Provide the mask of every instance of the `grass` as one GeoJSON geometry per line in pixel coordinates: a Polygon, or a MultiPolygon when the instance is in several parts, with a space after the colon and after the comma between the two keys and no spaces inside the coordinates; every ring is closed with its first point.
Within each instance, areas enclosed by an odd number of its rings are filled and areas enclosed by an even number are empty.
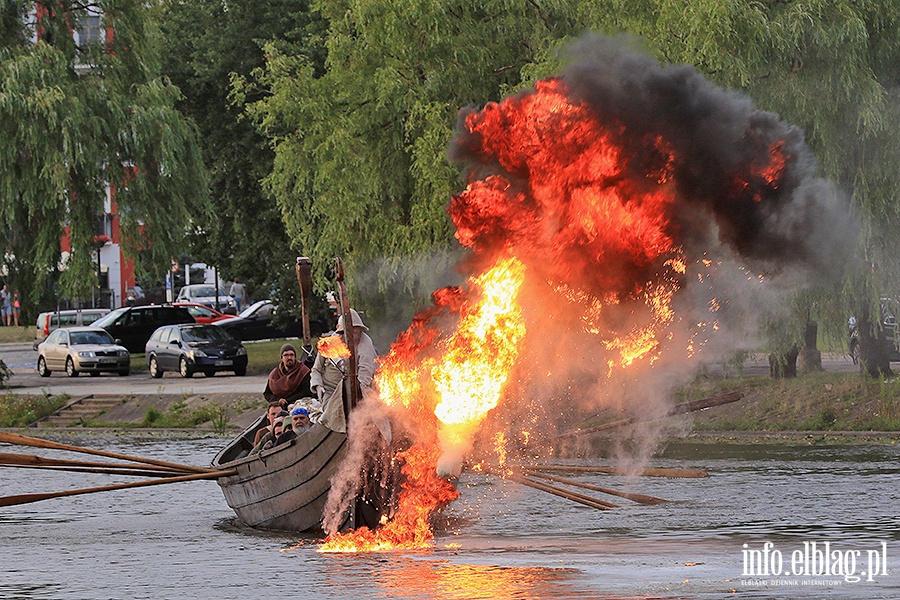
{"type": "Polygon", "coordinates": [[[34,325],[26,326],[20,324],[20,327],[10,326],[0,326],[0,343],[17,343],[26,342],[31,343],[34,339],[34,325]]]}
{"type": "Polygon", "coordinates": [[[50,414],[63,407],[70,399],[69,395],[49,396],[21,396],[8,392],[0,397],[0,427],[24,427],[37,420],[50,414]]]}
{"type": "MultiPolygon", "coordinates": [[[[271,340],[259,342],[243,342],[248,354],[248,372],[259,373],[268,373],[280,362],[280,349],[283,344],[290,343],[301,353],[302,340],[280,339],[282,340],[271,340]]],[[[314,346],[316,342],[314,338],[312,342],[314,346]]]]}
{"type": "Polygon", "coordinates": [[[227,404],[223,405],[209,401],[206,397],[201,397],[202,404],[192,406],[187,403],[187,396],[182,396],[182,400],[171,405],[164,410],[151,407],[147,409],[142,420],[138,422],[128,423],[103,421],[101,417],[85,420],[78,426],[97,428],[149,428],[172,429],[192,429],[209,422],[215,433],[222,435],[232,428],[229,415],[238,414],[250,409],[261,409],[262,405],[258,399],[252,399],[242,396],[227,404]]]}
{"type": "Polygon", "coordinates": [[[147,410],[143,422],[135,426],[140,427],[179,428],[193,428],[205,422],[224,423],[221,428],[223,432],[227,427],[227,408],[222,406],[208,403],[198,407],[189,408],[184,401],[172,405],[164,413],[152,407],[147,410]]]}
{"type": "Polygon", "coordinates": [[[681,389],[678,401],[688,401],[736,390],[744,391],[745,397],[738,402],[695,414],[694,427],[699,430],[777,431],[900,431],[900,377],[874,379],[859,373],[822,373],[805,374],[792,379],[774,379],[767,377],[735,378],[718,381],[697,381],[681,389]]]}

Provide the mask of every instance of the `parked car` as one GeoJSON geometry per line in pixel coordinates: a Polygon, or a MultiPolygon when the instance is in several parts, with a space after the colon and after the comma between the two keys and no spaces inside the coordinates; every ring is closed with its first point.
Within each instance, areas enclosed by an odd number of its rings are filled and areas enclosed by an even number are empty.
{"type": "Polygon", "coordinates": [[[149,305],[145,306],[124,307],[117,309],[95,322],[96,326],[101,327],[107,331],[132,353],[142,353],[147,342],[155,330],[161,326],[166,325],[188,323],[197,323],[185,308],[168,305],[149,305]]]}
{"type": "Polygon", "coordinates": [[[302,337],[302,324],[294,317],[289,315],[283,320],[277,320],[278,308],[269,300],[262,300],[251,305],[235,318],[215,322],[214,325],[224,329],[237,339],[245,341],[290,337],[302,337]]]}
{"type": "Polygon", "coordinates": [[[248,358],[246,350],[240,342],[223,330],[213,325],[185,324],[159,327],[147,342],[145,349],[150,375],[155,378],[160,378],[166,370],[179,372],[182,377],[189,378],[196,372],[202,372],[209,377],[220,371],[232,371],[240,377],[246,374],[248,358]]]}
{"type": "MultiPolygon", "coordinates": [[[[891,362],[900,362],[900,330],[897,326],[896,314],[900,314],[900,301],[883,296],[880,300],[881,319],[880,328],[880,338],[887,352],[888,358],[891,362]]],[[[856,317],[851,316],[848,321],[849,338],[848,342],[849,352],[854,364],[858,364],[860,355],[859,338],[859,332],[856,317]]]]}
{"type": "Polygon", "coordinates": [[[90,325],[103,316],[109,313],[110,309],[100,308],[85,308],[44,312],[40,313],[37,318],[33,345],[33,349],[37,350],[38,345],[48,337],[51,332],[61,327],[84,326],[90,325]]]}
{"type": "Polygon", "coordinates": [[[202,304],[197,303],[175,302],[173,306],[186,308],[196,322],[202,324],[209,324],[224,319],[235,318],[235,315],[229,315],[208,307],[202,304]]]}
{"type": "Polygon", "coordinates": [[[129,375],[131,358],[127,349],[117,343],[107,331],[99,327],[81,327],[59,328],[52,332],[47,339],[38,345],[37,370],[42,377],[48,377],[55,370],[64,370],[69,377],[76,377],[82,372],[86,372],[93,376],[97,376],[102,372],[116,372],[123,377],[129,375]]]}
{"type": "Polygon", "coordinates": [[[236,304],[234,298],[228,294],[221,285],[218,289],[218,308],[217,306],[216,287],[211,284],[193,284],[182,287],[177,296],[175,302],[180,303],[198,303],[213,309],[219,310],[226,314],[236,314],[236,304]]]}

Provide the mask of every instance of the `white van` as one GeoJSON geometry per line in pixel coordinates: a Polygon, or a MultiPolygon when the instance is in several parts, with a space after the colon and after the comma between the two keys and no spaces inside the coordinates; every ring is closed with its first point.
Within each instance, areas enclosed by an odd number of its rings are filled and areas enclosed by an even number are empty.
{"type": "Polygon", "coordinates": [[[51,332],[61,327],[90,325],[103,316],[109,313],[110,309],[98,308],[87,308],[83,309],[76,309],[45,312],[39,314],[36,321],[35,338],[32,349],[37,350],[37,346],[47,338],[51,332]]]}

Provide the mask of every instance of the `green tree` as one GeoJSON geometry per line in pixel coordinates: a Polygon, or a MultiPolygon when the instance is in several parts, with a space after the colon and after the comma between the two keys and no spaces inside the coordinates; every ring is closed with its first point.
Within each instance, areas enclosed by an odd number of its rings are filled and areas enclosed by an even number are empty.
{"type": "MultiPolygon", "coordinates": [[[[260,85],[270,93],[247,109],[275,147],[275,164],[265,184],[281,208],[291,239],[321,261],[341,253],[357,279],[376,260],[382,285],[416,286],[415,277],[399,271],[399,263],[417,254],[432,252],[438,255],[452,251],[452,230],[443,209],[449,197],[460,189],[459,173],[445,158],[459,108],[496,100],[562,68],[565,56],[558,51],[586,30],[631,35],[661,62],[691,64],[720,86],[745,91],[761,109],[773,111],[804,130],[824,174],[847,192],[862,223],[859,239],[861,262],[844,278],[844,296],[828,289],[815,300],[800,298],[797,313],[820,319],[833,335],[845,336],[850,296],[860,305],[878,304],[869,291],[895,289],[900,281],[900,264],[893,233],[900,224],[897,101],[900,38],[896,34],[900,5],[889,0],[727,2],[723,0],[582,3],[567,0],[537,3],[475,2],[460,0],[450,2],[350,0],[314,4],[329,24],[325,70],[321,73],[308,57],[269,47],[267,64],[252,81],[236,80],[236,97],[249,101],[260,85]]],[[[779,347],[801,341],[804,328],[798,321],[796,335],[778,342],[779,347]]],[[[853,233],[847,232],[848,248],[856,243],[853,233]]]]}
{"type": "Polygon", "coordinates": [[[396,294],[414,289],[430,294],[453,253],[452,228],[444,209],[451,194],[459,190],[459,170],[445,158],[460,107],[498,99],[521,83],[520,70],[572,25],[560,3],[543,4],[458,0],[445,3],[367,1],[318,2],[313,6],[329,24],[324,72],[308,57],[269,47],[266,68],[256,73],[257,81],[236,80],[236,98],[249,103],[248,110],[275,147],[274,168],[264,183],[281,208],[290,238],[313,258],[318,288],[326,287],[332,256],[344,256],[354,294],[358,299],[361,289],[381,289],[380,300],[368,298],[369,309],[403,307],[396,294]],[[258,83],[270,94],[251,104],[258,83]]]}
{"type": "Polygon", "coordinates": [[[72,250],[59,277],[61,294],[73,297],[88,295],[96,280],[94,239],[109,187],[115,191],[125,255],[144,258],[136,266],[159,277],[169,265],[192,223],[202,223],[207,205],[206,172],[201,159],[194,126],[174,108],[180,91],[159,74],[159,35],[139,0],[98,0],[94,2],[49,0],[33,2],[7,2],[0,17],[0,190],[0,222],[7,233],[5,263],[16,286],[35,302],[57,269],[60,258],[60,240],[67,226],[72,250]],[[92,16],[98,26],[88,28],[92,16]]]}
{"type": "MultiPolygon", "coordinates": [[[[288,238],[278,205],[263,191],[260,181],[272,170],[274,155],[267,141],[229,98],[231,77],[248,75],[266,62],[262,42],[269,41],[279,48],[308,57],[313,64],[322,65],[320,32],[323,22],[310,12],[307,0],[237,0],[226,3],[208,0],[166,0],[158,5],[156,15],[170,51],[165,55],[164,70],[185,95],[176,105],[197,123],[205,162],[210,174],[210,189],[213,214],[191,237],[191,252],[194,258],[217,266],[225,279],[237,277],[250,284],[254,295],[287,295],[283,300],[294,306],[297,285],[294,270],[295,256],[309,250],[288,238]]],[[[249,92],[249,99],[260,99],[262,90],[249,92]]]]}
{"type": "MultiPolygon", "coordinates": [[[[843,294],[834,289],[820,290],[816,298],[806,300],[807,309],[796,311],[822,321],[831,338],[846,343],[848,315],[880,314],[880,294],[900,295],[900,255],[897,251],[900,210],[900,66],[900,5],[890,0],[874,0],[729,2],[724,0],[682,1],[654,3],[616,2],[610,5],[584,5],[583,21],[596,29],[631,32],[643,38],[647,47],[662,61],[690,64],[724,87],[743,90],[763,109],[778,113],[787,121],[801,128],[821,167],[822,174],[837,185],[850,199],[861,225],[858,232],[848,231],[843,241],[855,256],[843,279],[843,294]]],[[[864,349],[865,366],[871,373],[890,372],[884,348],[874,345],[864,349]]],[[[782,351],[802,342],[803,323],[790,329],[795,335],[779,344],[782,351]]],[[[877,323],[861,322],[860,327],[877,327],[877,323]]]]}

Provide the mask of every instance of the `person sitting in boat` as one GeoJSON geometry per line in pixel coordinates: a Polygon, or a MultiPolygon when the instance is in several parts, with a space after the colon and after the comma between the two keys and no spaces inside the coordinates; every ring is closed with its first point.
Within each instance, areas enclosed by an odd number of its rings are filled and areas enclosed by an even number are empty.
{"type": "Polygon", "coordinates": [[[283,399],[290,403],[302,397],[310,395],[310,368],[301,361],[297,361],[297,353],[295,348],[291,343],[286,343],[281,348],[281,362],[269,374],[266,387],[263,394],[268,402],[283,399]]]}
{"type": "Polygon", "coordinates": [[[254,441],[254,447],[258,444],[262,437],[273,430],[272,424],[279,413],[284,410],[286,404],[282,399],[274,401],[268,403],[266,414],[266,419],[265,426],[257,430],[254,441]]]}
{"type": "Polygon", "coordinates": [[[275,441],[272,446],[273,447],[278,445],[296,437],[293,433],[292,428],[292,424],[290,418],[286,417],[283,422],[282,427],[281,433],[277,437],[275,441]]]}
{"type": "Polygon", "coordinates": [[[293,415],[293,409],[298,407],[306,409],[311,423],[318,423],[321,417],[323,410],[321,403],[315,398],[310,396],[302,398],[290,405],[289,405],[287,409],[290,414],[293,415]]]}
{"type": "MultiPolygon", "coordinates": [[[[326,358],[318,354],[313,365],[310,377],[310,387],[326,411],[328,402],[341,385],[346,372],[346,359],[340,358],[326,358]]],[[[372,384],[375,371],[375,360],[377,356],[377,352],[371,338],[365,333],[368,329],[355,309],[350,309],[352,326],[354,327],[358,341],[356,350],[357,362],[357,375],[361,389],[365,392],[372,384]]],[[[343,315],[338,320],[335,333],[339,335],[344,333],[343,315]]]]}
{"type": "Polygon", "coordinates": [[[285,419],[288,415],[287,411],[280,411],[274,420],[272,430],[267,432],[261,439],[259,443],[251,450],[250,455],[254,455],[273,446],[278,438],[283,432],[283,424],[285,419]]]}
{"type": "Polygon", "coordinates": [[[291,411],[291,420],[290,424],[285,422],[286,427],[281,436],[279,436],[275,443],[276,446],[296,438],[309,430],[312,426],[309,413],[305,408],[297,407],[291,411]]]}

